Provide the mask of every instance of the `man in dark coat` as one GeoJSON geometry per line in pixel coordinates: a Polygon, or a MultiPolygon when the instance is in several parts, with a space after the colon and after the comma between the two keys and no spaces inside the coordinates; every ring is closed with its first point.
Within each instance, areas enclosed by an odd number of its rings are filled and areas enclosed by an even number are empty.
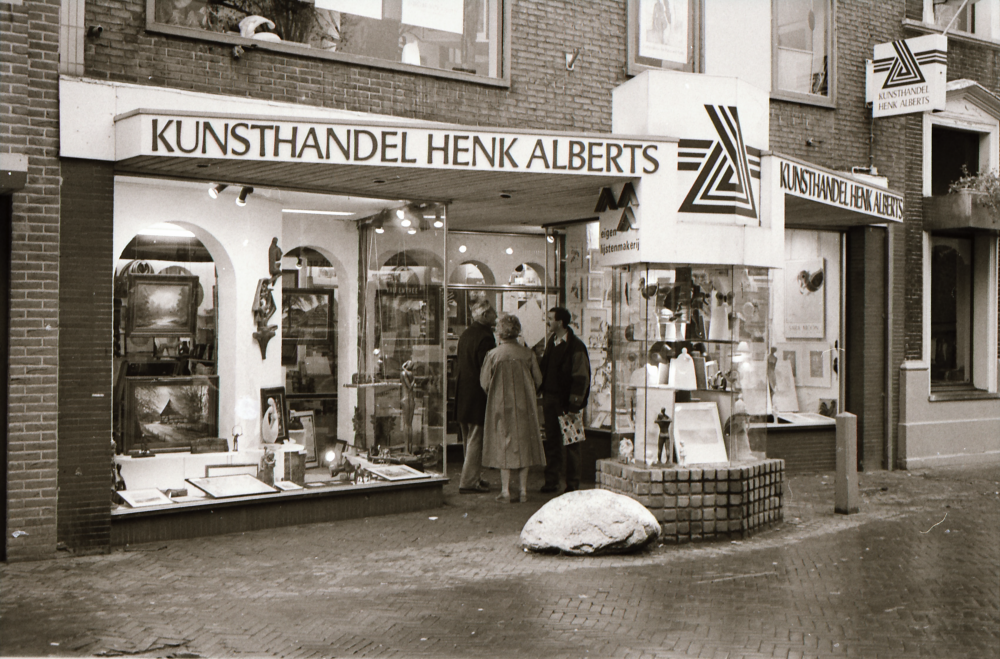
{"type": "Polygon", "coordinates": [[[493,330],[498,317],[490,303],[480,299],[472,307],[472,323],[459,338],[457,353],[456,412],[465,447],[464,463],[459,484],[459,493],[480,493],[489,491],[488,483],[481,479],[483,438],[483,426],[485,422],[487,396],[480,384],[480,373],[486,354],[496,346],[493,330]]]}
{"type": "Polygon", "coordinates": [[[591,375],[588,351],[585,344],[570,330],[571,315],[567,309],[555,306],[547,314],[547,338],[540,366],[543,378],[542,397],[545,431],[544,447],[546,456],[545,482],[541,490],[544,494],[557,492],[565,463],[566,492],[579,489],[581,476],[581,445],[578,443],[563,447],[559,416],[568,412],[579,412],[585,408],[589,396],[591,375]]]}

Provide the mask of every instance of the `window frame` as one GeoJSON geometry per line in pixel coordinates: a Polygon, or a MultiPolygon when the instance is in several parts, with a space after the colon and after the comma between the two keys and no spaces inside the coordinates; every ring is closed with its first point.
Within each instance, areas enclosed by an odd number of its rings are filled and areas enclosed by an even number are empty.
{"type": "Polygon", "coordinates": [[[146,0],[146,32],[186,38],[200,41],[297,56],[318,60],[323,60],[431,77],[468,82],[486,86],[509,88],[511,84],[510,76],[511,46],[512,0],[501,0],[500,51],[500,76],[495,78],[485,76],[397,62],[364,56],[320,50],[289,42],[273,42],[246,38],[238,35],[160,23],[156,21],[155,0],[146,0]]]}
{"type": "MultiPolygon", "coordinates": [[[[948,32],[948,36],[952,36],[979,41],[990,44],[996,44],[1000,43],[1000,25],[997,24],[997,19],[994,19],[994,32],[988,36],[983,34],[959,30],[954,27],[948,32]]],[[[948,25],[940,25],[935,22],[934,15],[934,0],[923,0],[921,18],[921,23],[935,31],[942,32],[948,25]]],[[[977,0],[983,2],[989,2],[993,4],[992,11],[1000,13],[1000,0],[977,0]]],[[[970,10],[969,5],[963,11],[970,10]]]]}
{"type": "Polygon", "coordinates": [[[778,84],[779,76],[778,21],[778,4],[781,0],[771,0],[771,99],[780,100],[834,109],[836,105],[837,95],[837,40],[836,36],[837,24],[837,0],[823,0],[827,3],[828,11],[829,29],[827,35],[827,65],[828,93],[824,96],[804,93],[781,89],[778,84]]]}
{"type": "Polygon", "coordinates": [[[641,0],[627,0],[626,9],[627,38],[626,43],[627,66],[626,74],[633,77],[647,70],[668,70],[698,73],[702,73],[704,66],[704,33],[705,15],[704,0],[690,0],[689,10],[693,16],[693,26],[689,26],[689,34],[692,41],[690,58],[687,64],[682,65],[640,56],[638,41],[640,35],[639,24],[639,15],[641,0]],[[662,62],[657,66],[656,61],[662,62]]]}

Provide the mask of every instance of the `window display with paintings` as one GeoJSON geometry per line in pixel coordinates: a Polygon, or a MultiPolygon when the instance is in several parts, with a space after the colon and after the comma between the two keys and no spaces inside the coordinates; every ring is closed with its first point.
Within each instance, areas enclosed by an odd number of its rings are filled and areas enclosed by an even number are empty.
{"type": "Polygon", "coordinates": [[[631,438],[636,464],[695,464],[707,462],[733,462],[763,457],[765,434],[755,435],[752,447],[746,434],[751,420],[765,420],[773,411],[774,379],[769,371],[771,278],[767,269],[736,266],[697,266],[640,264],[613,269],[610,345],[612,353],[612,422],[617,436],[631,438]]]}

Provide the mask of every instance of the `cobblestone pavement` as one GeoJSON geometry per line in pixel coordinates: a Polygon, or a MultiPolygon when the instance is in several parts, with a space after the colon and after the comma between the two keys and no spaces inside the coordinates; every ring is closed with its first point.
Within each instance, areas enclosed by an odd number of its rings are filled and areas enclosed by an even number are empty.
{"type": "Polygon", "coordinates": [[[634,555],[585,558],[527,554],[518,547],[518,533],[529,516],[548,498],[534,490],[527,505],[499,504],[489,495],[458,495],[454,482],[446,486],[446,506],[424,512],[140,546],[99,556],[67,556],[44,562],[0,565],[0,654],[6,656],[273,657],[580,657],[651,658],[700,657],[924,657],[990,659],[1000,655],[1000,466],[861,474],[862,512],[848,516],[833,514],[833,474],[790,478],[783,525],[745,541],[682,545],[656,545],[634,555]]]}

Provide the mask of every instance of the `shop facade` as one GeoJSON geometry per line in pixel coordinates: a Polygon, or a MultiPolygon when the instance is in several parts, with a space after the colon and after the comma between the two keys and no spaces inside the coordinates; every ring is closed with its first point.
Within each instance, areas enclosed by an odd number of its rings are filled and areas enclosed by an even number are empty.
{"type": "MultiPolygon", "coordinates": [[[[61,75],[54,83],[43,62],[28,68],[23,116],[57,97],[58,133],[41,133],[46,151],[28,153],[10,136],[5,171],[27,173],[23,189],[12,186],[12,296],[6,516],[7,558],[44,557],[58,546],[89,552],[170,532],[164,516],[113,501],[112,466],[131,489],[176,490],[190,478],[259,470],[270,425],[259,423],[272,395],[286,398],[277,431],[307,445],[302,467],[331,481],[329,463],[351,449],[368,456],[394,448],[425,477],[353,484],[354,492],[392,491],[383,513],[438,496],[459,439],[449,418],[449,352],[479,296],[522,317],[527,341],[554,302],[569,307],[595,364],[588,432],[606,458],[628,438],[639,463],[659,459],[657,414],[675,404],[713,404],[726,442],[737,402],[746,408],[751,452],[814,470],[830,469],[835,437],[828,416],[844,410],[858,414],[861,468],[892,468],[997,457],[997,266],[995,229],[988,225],[937,225],[928,215],[934,140],[973,132],[976,163],[997,166],[997,71],[969,63],[1000,34],[950,40],[948,112],[865,121],[864,83],[855,74],[871,44],[942,28],[920,3],[899,2],[899,18],[864,16],[876,27],[869,44],[845,27],[851,3],[816,3],[811,20],[778,3],[746,4],[738,21],[714,4],[693,2],[670,40],[650,33],[645,2],[608,2],[603,14],[530,32],[536,16],[558,13],[553,3],[482,2],[457,41],[402,13],[391,20],[413,27],[399,52],[384,33],[356,51],[323,49],[313,35],[274,41],[212,28],[210,12],[181,20],[152,1],[129,3],[126,17],[82,1],[62,4],[61,75]],[[961,269],[953,253],[974,256],[961,273],[971,292],[947,319],[968,343],[932,326],[935,271],[961,269]],[[159,315],[137,303],[158,290],[184,302],[187,318],[159,315]],[[686,352],[697,365],[692,388],[672,385],[669,364],[686,352]],[[786,42],[799,23],[812,26],[808,49],[786,42]],[[959,418],[970,428],[961,447],[942,430],[959,418]],[[203,452],[163,450],[206,438],[220,439],[203,452]],[[551,62],[534,57],[546,43],[565,44],[551,62]],[[873,140],[906,145],[891,158],[872,146],[873,140]],[[58,257],[45,255],[52,235],[58,235],[58,257]],[[581,38],[610,48],[576,47],[581,38]]],[[[282,492],[258,506],[252,528],[378,513],[324,485],[304,493],[282,492]]],[[[46,3],[14,5],[10,34],[27,34],[28,12],[46,3]]],[[[231,500],[208,514],[244,520],[251,509],[231,500]]],[[[216,532],[192,512],[187,533],[216,532]]],[[[291,475],[300,457],[283,456],[274,469],[291,475]]],[[[338,30],[359,29],[364,20],[337,15],[338,30]]],[[[41,22],[57,34],[51,10],[41,22]]],[[[204,502],[173,501],[194,510],[204,502]]]]}

